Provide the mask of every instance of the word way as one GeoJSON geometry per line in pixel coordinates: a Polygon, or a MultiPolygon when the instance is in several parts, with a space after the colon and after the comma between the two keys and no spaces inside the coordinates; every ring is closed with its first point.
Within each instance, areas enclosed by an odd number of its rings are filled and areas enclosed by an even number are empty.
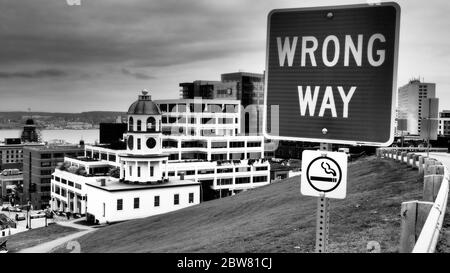
{"type": "MultiPolygon", "coordinates": [[[[315,115],[318,97],[320,90],[320,86],[315,86],[313,95],[311,86],[306,86],[305,90],[302,86],[298,86],[299,105],[300,109],[300,115],[304,116],[308,113],[310,117],[315,115]],[[309,110],[307,113],[307,109],[309,110]]],[[[331,86],[326,86],[318,115],[319,117],[323,117],[326,110],[330,110],[332,118],[337,118],[338,116],[336,109],[336,105],[334,97],[333,90],[331,86]]],[[[343,106],[342,118],[348,118],[349,104],[351,99],[356,91],[357,87],[353,86],[348,90],[347,94],[342,86],[338,86],[337,89],[341,99],[343,106]]]]}

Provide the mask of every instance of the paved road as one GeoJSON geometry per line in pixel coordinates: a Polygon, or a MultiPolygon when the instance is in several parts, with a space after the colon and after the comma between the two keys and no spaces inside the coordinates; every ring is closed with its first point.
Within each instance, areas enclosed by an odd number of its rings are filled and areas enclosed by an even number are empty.
{"type": "Polygon", "coordinates": [[[76,239],[97,229],[88,226],[80,225],[73,222],[81,220],[79,219],[74,219],[74,220],[62,222],[58,222],[57,225],[67,226],[75,228],[82,230],[82,231],[63,237],[44,243],[28,248],[18,251],[18,253],[46,253],[50,252],[56,248],[60,246],[69,242],[72,242],[69,249],[72,249],[72,252],[80,252],[79,245],[76,241],[76,239]]]}

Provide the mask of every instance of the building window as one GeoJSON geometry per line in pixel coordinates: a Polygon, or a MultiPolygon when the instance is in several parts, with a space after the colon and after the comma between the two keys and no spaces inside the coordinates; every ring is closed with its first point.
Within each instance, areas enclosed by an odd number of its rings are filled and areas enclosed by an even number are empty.
{"type": "Polygon", "coordinates": [[[141,148],[141,139],[139,138],[137,138],[137,149],[140,150],[141,148]]]}
{"type": "Polygon", "coordinates": [[[152,166],[150,166],[150,176],[153,177],[154,175],[154,167],[152,166]]]}
{"type": "Polygon", "coordinates": [[[51,158],[51,154],[41,154],[41,159],[50,159],[51,158]]]}
{"type": "Polygon", "coordinates": [[[217,184],[218,186],[223,185],[229,185],[233,184],[232,178],[219,178],[221,179],[217,179],[217,184]]]}
{"type": "Polygon", "coordinates": [[[117,199],[117,208],[118,212],[119,210],[123,210],[123,199],[117,199]]]}
{"type": "Polygon", "coordinates": [[[256,167],[255,170],[257,171],[261,171],[268,170],[268,167],[266,166],[262,166],[264,167],[256,167]]]}
{"type": "Polygon", "coordinates": [[[132,166],[129,166],[129,175],[132,176],[132,166]]]}
{"type": "Polygon", "coordinates": [[[263,182],[267,182],[267,176],[255,176],[254,178],[253,176],[253,181],[254,183],[263,182]]]}
{"type": "Polygon", "coordinates": [[[139,204],[140,200],[139,198],[134,198],[134,209],[138,209],[139,208],[139,204]]]}
{"type": "Polygon", "coordinates": [[[41,170],[41,175],[51,175],[52,171],[53,170],[41,170]]]}
{"type": "Polygon", "coordinates": [[[142,121],[141,120],[137,120],[137,131],[141,131],[142,127],[141,129],[142,125],[142,121]]]}
{"type": "Polygon", "coordinates": [[[250,183],[250,177],[239,177],[235,179],[235,184],[241,184],[250,183]]]}
{"type": "Polygon", "coordinates": [[[159,207],[160,205],[160,196],[155,196],[154,199],[154,205],[155,207],[159,207]]]}
{"type": "Polygon", "coordinates": [[[140,177],[141,175],[141,167],[138,166],[137,169],[137,176],[140,177]]]}
{"type": "Polygon", "coordinates": [[[174,205],[179,205],[179,194],[174,194],[174,205]]]}
{"type": "Polygon", "coordinates": [[[51,166],[51,162],[49,161],[45,162],[41,162],[41,167],[50,167],[51,166]]]}
{"type": "Polygon", "coordinates": [[[147,120],[147,130],[148,132],[153,131],[157,130],[156,129],[156,121],[153,117],[149,117],[147,120]]]}
{"type": "Polygon", "coordinates": [[[261,147],[261,142],[248,142],[247,145],[247,147],[261,147]]]}
{"type": "Polygon", "coordinates": [[[132,132],[133,130],[133,125],[134,121],[132,117],[129,118],[128,128],[129,126],[128,131],[132,132]]]}
{"type": "Polygon", "coordinates": [[[194,193],[189,193],[189,203],[194,203],[194,193]]]}
{"type": "Polygon", "coordinates": [[[230,148],[240,148],[245,146],[245,143],[243,142],[230,142],[230,148]]]}

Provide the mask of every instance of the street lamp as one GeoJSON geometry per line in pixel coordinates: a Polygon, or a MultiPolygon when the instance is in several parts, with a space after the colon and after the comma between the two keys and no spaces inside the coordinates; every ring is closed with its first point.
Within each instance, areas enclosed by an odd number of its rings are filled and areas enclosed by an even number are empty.
{"type": "Polygon", "coordinates": [[[27,229],[31,229],[31,222],[30,213],[29,213],[32,206],[31,203],[31,201],[28,201],[27,204],[27,223],[26,227],[27,229]]]}

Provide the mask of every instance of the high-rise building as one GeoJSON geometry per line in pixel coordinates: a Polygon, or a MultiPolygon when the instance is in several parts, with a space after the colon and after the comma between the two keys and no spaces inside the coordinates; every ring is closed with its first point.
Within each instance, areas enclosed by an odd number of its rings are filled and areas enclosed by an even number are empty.
{"type": "Polygon", "coordinates": [[[198,81],[181,83],[178,85],[181,87],[180,92],[180,98],[185,99],[192,99],[196,98],[209,99],[239,99],[238,95],[237,84],[233,82],[227,83],[222,82],[218,81],[212,81],[196,80],[198,81]]]}
{"type": "Polygon", "coordinates": [[[221,81],[225,83],[234,83],[237,85],[238,99],[241,100],[241,104],[245,107],[249,105],[262,105],[264,101],[264,75],[259,73],[239,72],[233,73],[226,73],[221,75],[221,81]]]}
{"type": "Polygon", "coordinates": [[[398,89],[398,119],[407,119],[407,133],[411,135],[419,135],[421,130],[421,123],[423,106],[427,98],[435,98],[435,90],[436,86],[435,83],[428,83],[422,82],[418,79],[414,79],[407,84],[403,86],[398,89]]]}
{"type": "Polygon", "coordinates": [[[59,162],[63,162],[65,156],[84,156],[84,145],[45,145],[47,146],[30,147],[26,146],[23,150],[23,187],[19,193],[20,203],[25,204],[29,199],[34,207],[44,209],[49,204],[50,198],[50,188],[51,176],[59,162]]]}
{"type": "Polygon", "coordinates": [[[221,75],[221,81],[195,81],[191,83],[181,83],[180,97],[184,99],[192,99],[196,98],[209,99],[226,99],[239,100],[243,110],[242,134],[249,135],[261,135],[262,131],[264,92],[264,75],[262,74],[245,72],[236,72],[234,73],[226,73],[221,75]]]}
{"type": "Polygon", "coordinates": [[[438,134],[442,136],[450,136],[450,110],[445,110],[439,113],[439,121],[438,134]]]}

